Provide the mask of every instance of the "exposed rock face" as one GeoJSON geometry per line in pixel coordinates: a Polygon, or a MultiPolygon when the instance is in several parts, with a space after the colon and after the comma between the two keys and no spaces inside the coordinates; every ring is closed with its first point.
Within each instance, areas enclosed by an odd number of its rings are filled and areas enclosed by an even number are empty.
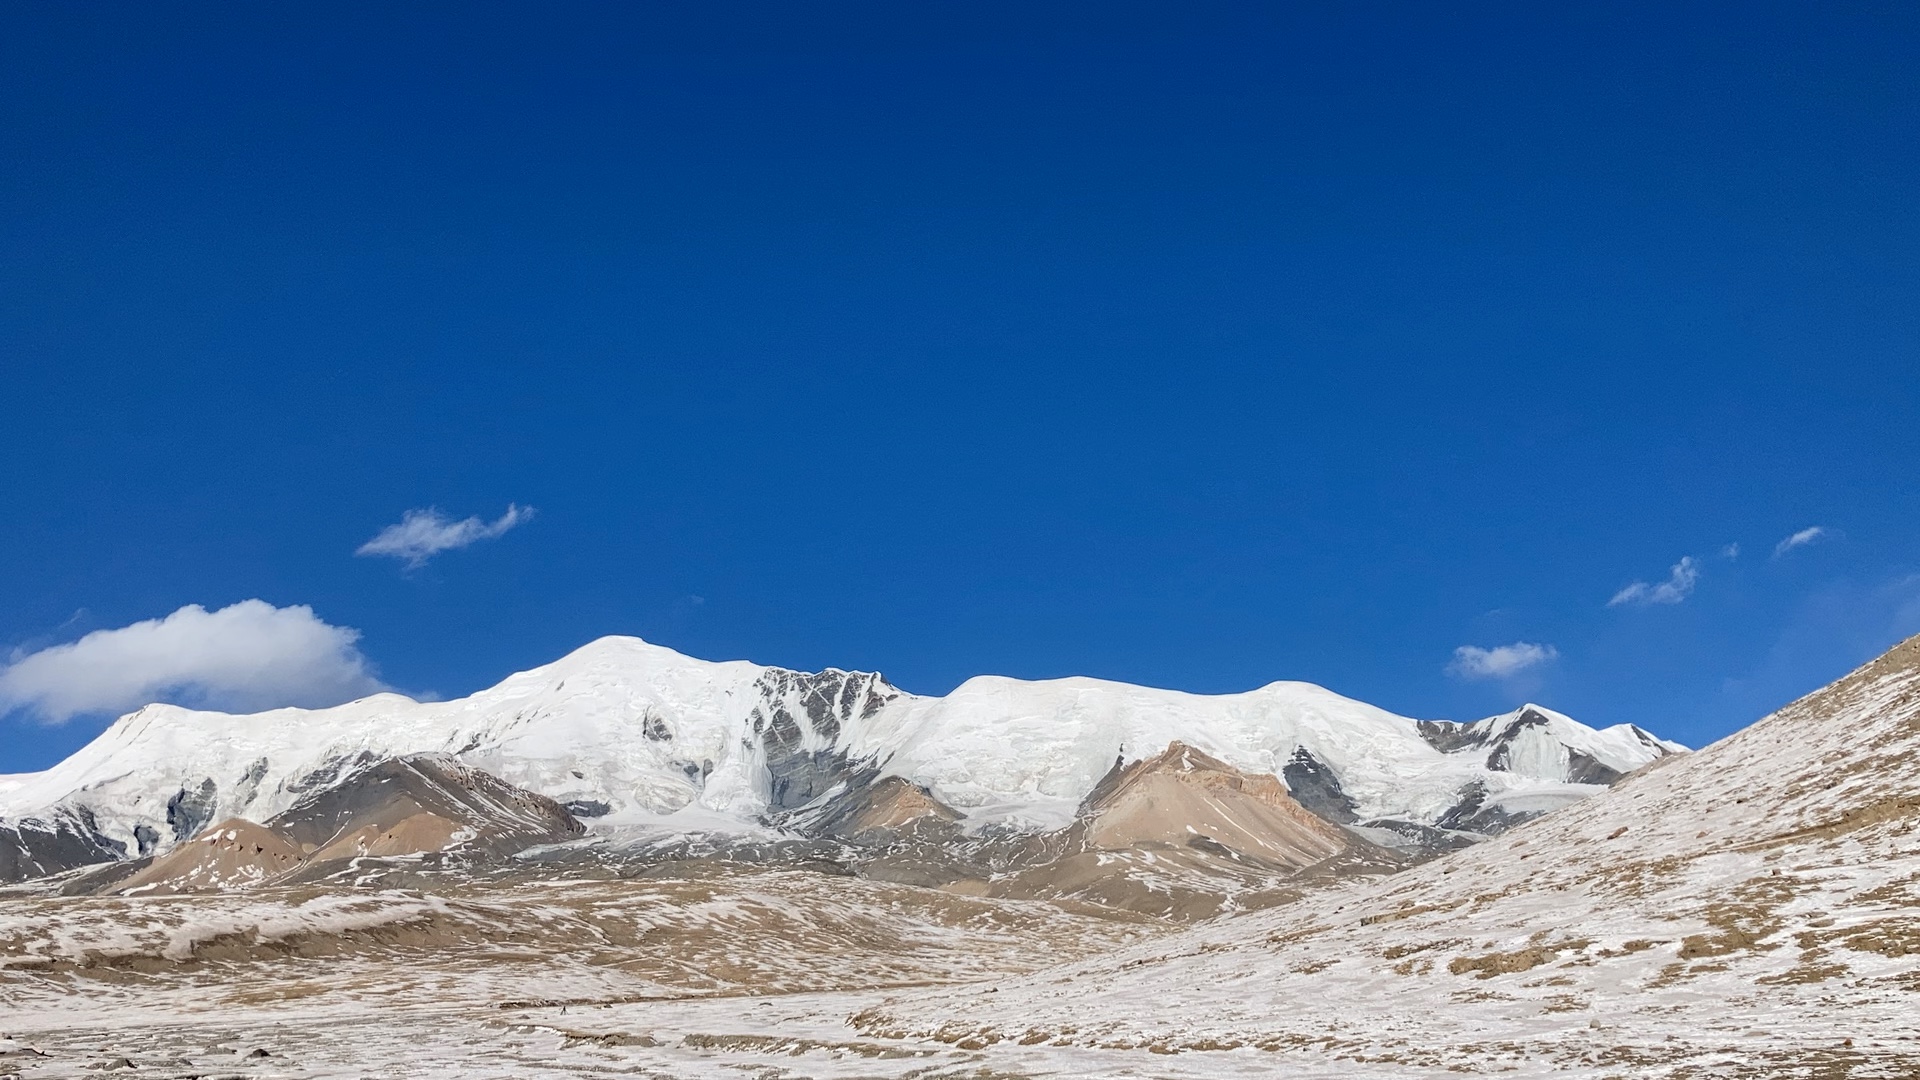
{"type": "Polygon", "coordinates": [[[838,744],[843,729],[854,721],[870,718],[902,694],[877,674],[831,670],[815,674],[773,669],[760,676],[754,687],[763,702],[752,710],[748,719],[765,759],[767,804],[771,814],[798,809],[830,793],[837,785],[859,781],[862,771],[872,771],[869,761],[856,760],[838,744]]]}
{"type": "Polygon", "coordinates": [[[964,818],[959,812],[939,802],[926,788],[901,777],[887,777],[877,784],[867,807],[846,824],[846,835],[855,839],[876,831],[898,833],[935,827],[933,823],[954,824],[964,818]]]}
{"type": "Polygon", "coordinates": [[[1624,777],[1626,772],[1606,764],[1597,758],[1576,750],[1569,750],[1567,777],[1570,783],[1612,785],[1624,777]]]}
{"type": "Polygon", "coordinates": [[[268,882],[297,867],[303,859],[297,845],[273,829],[241,819],[230,819],[179,845],[130,876],[109,885],[113,892],[128,894],[200,892],[243,888],[268,882]]]}
{"type": "Polygon", "coordinates": [[[0,824],[0,881],[21,881],[58,873],[84,866],[126,858],[128,853],[125,846],[101,834],[90,812],[83,807],[61,809],[43,819],[31,819],[9,824],[0,824]]]}
{"type": "Polygon", "coordinates": [[[554,800],[519,788],[445,755],[418,755],[379,763],[299,802],[266,824],[293,843],[309,862],[366,856],[400,856],[445,850],[454,846],[495,855],[508,854],[536,844],[563,841],[581,836],[586,829],[554,800]]]}
{"type": "Polygon", "coordinates": [[[1303,746],[1296,750],[1283,771],[1287,789],[1294,801],[1328,821],[1340,824],[1352,823],[1357,820],[1355,801],[1342,790],[1337,776],[1303,746]]]}
{"type": "Polygon", "coordinates": [[[1317,871],[1331,876],[1392,870],[1404,864],[1398,858],[1302,807],[1275,776],[1249,774],[1177,741],[1155,757],[1116,765],[1091,792],[1075,825],[1055,835],[1034,840],[1011,873],[995,876],[983,889],[988,895],[1023,898],[1073,898],[1125,910],[1181,918],[1203,918],[1231,908],[1259,907],[1294,897],[1303,874],[1317,871]]]}
{"type": "Polygon", "coordinates": [[[1487,792],[1484,783],[1474,781],[1464,786],[1460,794],[1460,801],[1446,812],[1436,823],[1437,828],[1449,831],[1494,835],[1504,831],[1528,819],[1540,815],[1511,812],[1500,807],[1487,805],[1487,792]]]}
{"type": "Polygon", "coordinates": [[[1421,720],[1416,722],[1419,734],[1436,749],[1444,753],[1451,753],[1478,748],[1484,744],[1485,734],[1473,724],[1446,720],[1421,720]]]}
{"type": "Polygon", "coordinates": [[[756,681],[756,687],[766,704],[755,708],[755,730],[774,729],[784,745],[791,745],[807,734],[829,743],[837,740],[843,727],[856,719],[868,719],[903,694],[878,674],[830,669],[816,674],[780,669],[770,669],[756,681]],[[805,721],[804,733],[794,711],[795,704],[805,721]]]}
{"type": "Polygon", "coordinates": [[[1108,850],[1159,847],[1180,847],[1231,852],[1234,856],[1289,871],[1310,866],[1356,846],[1359,841],[1313,814],[1295,800],[1274,776],[1251,776],[1178,741],[1157,756],[1117,769],[1110,782],[1104,780],[1083,811],[1085,822],[1082,842],[1086,848],[1108,850]]]}
{"type": "Polygon", "coordinates": [[[816,805],[781,820],[809,835],[843,840],[860,845],[888,844],[907,840],[934,841],[957,838],[963,814],[938,801],[923,787],[901,777],[878,777],[877,770],[867,769],[850,780],[843,789],[816,805]]]}
{"type": "Polygon", "coordinates": [[[217,797],[217,782],[211,778],[205,778],[191,790],[184,787],[168,801],[165,817],[175,840],[184,840],[194,835],[210,820],[215,809],[217,797]]]}
{"type": "Polygon", "coordinates": [[[331,787],[315,792],[264,824],[232,818],[181,843],[127,875],[102,875],[80,890],[128,895],[221,891],[321,877],[342,861],[456,853],[487,861],[536,845],[575,839],[585,828],[553,800],[515,787],[444,755],[422,755],[383,762],[349,775],[331,787]]]}

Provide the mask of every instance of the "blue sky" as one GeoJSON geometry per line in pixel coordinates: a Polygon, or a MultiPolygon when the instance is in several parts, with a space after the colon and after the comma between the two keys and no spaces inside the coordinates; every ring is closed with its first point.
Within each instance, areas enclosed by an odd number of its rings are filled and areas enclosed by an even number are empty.
{"type": "Polygon", "coordinates": [[[1085,674],[1214,693],[1303,678],[1414,716],[1479,717],[1533,698],[1598,725],[1631,720],[1693,744],[1726,734],[1920,628],[1920,74],[1920,17],[1910,5],[808,5],[344,6],[310,14],[250,6],[13,4],[0,19],[0,438],[9,525],[0,532],[0,771],[46,767],[95,734],[115,703],[174,678],[172,694],[221,704],[326,698],[377,683],[440,696],[470,692],[606,633],[633,633],[704,658],[879,669],[910,691],[942,693],[971,674],[1085,674]],[[141,632],[57,647],[192,606],[206,607],[141,632]]]}

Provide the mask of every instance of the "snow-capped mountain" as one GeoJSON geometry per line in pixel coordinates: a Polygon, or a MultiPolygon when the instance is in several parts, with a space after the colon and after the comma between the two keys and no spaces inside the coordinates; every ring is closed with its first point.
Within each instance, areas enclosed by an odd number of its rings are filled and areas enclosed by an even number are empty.
{"type": "Polygon", "coordinates": [[[1605,783],[1682,747],[1626,725],[1598,731],[1536,706],[1469,724],[1417,722],[1305,683],[1279,682],[1241,694],[1204,696],[1083,678],[1030,682],[988,675],[970,680],[945,697],[911,696],[874,674],[833,670],[805,673],[745,663],[701,661],[634,638],[608,637],[464,699],[425,703],[386,693],[328,709],[234,715],[153,704],[120,719],[95,741],[47,772],[0,778],[0,852],[31,873],[94,860],[107,848],[131,857],[162,852],[211,823],[237,817],[261,823],[360,769],[407,754],[444,754],[563,804],[577,817],[609,825],[756,829],[885,778],[904,780],[959,816],[962,828],[1058,829],[1068,824],[1093,788],[1115,765],[1154,756],[1178,740],[1244,773],[1280,776],[1295,799],[1322,817],[1388,841],[1424,830],[1492,831],[1602,790],[1605,783]]]}

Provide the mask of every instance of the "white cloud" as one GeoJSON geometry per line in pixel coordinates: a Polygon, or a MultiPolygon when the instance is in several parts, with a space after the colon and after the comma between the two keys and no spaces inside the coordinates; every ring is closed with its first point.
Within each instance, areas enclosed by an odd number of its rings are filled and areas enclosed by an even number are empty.
{"type": "Polygon", "coordinates": [[[293,705],[315,707],[335,704],[386,689],[357,645],[359,631],[325,623],[305,604],[280,608],[254,598],[211,612],[198,605],[185,606],[165,617],[89,633],[76,641],[13,655],[0,669],[0,714],[23,709],[56,724],[84,714],[122,713],[160,699],[190,706],[246,711],[293,705]]]}
{"type": "Polygon", "coordinates": [[[1553,646],[1526,642],[1517,642],[1488,649],[1475,646],[1462,646],[1455,649],[1453,658],[1446,668],[1448,674],[1465,679],[1507,678],[1529,668],[1557,659],[1559,654],[1553,646]]]}
{"type": "Polygon", "coordinates": [[[1737,542],[1733,542],[1724,546],[1721,551],[1722,557],[1731,560],[1737,560],[1741,552],[1741,545],[1737,542]]]}
{"type": "Polygon", "coordinates": [[[1811,544],[1830,535],[1829,529],[1816,525],[1798,531],[1783,539],[1774,547],[1773,557],[1778,558],[1794,549],[1811,544]]]}
{"type": "Polygon", "coordinates": [[[441,552],[464,548],[482,540],[495,538],[533,518],[535,509],[511,504],[501,517],[489,524],[477,516],[454,520],[433,507],[405,511],[400,522],[386,527],[355,551],[358,556],[387,556],[404,560],[409,569],[416,569],[441,552]]]}
{"type": "Polygon", "coordinates": [[[1692,556],[1686,556],[1673,566],[1666,581],[1657,583],[1635,582],[1623,588],[1608,601],[1607,607],[1626,605],[1644,606],[1658,604],[1678,604],[1692,592],[1700,575],[1697,562],[1692,556]]]}

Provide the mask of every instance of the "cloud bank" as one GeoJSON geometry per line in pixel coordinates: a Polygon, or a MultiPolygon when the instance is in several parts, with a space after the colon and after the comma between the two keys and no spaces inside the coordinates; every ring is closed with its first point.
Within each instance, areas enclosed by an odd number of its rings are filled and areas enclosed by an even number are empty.
{"type": "Polygon", "coordinates": [[[1773,558],[1778,558],[1793,550],[1813,543],[1830,535],[1829,529],[1816,525],[1798,531],[1783,539],[1774,547],[1773,558]]]}
{"type": "Polygon", "coordinates": [[[391,557],[403,560],[409,569],[417,569],[434,556],[446,551],[464,548],[481,541],[495,538],[533,518],[535,509],[511,504],[501,517],[489,524],[477,516],[455,520],[433,507],[410,510],[404,513],[401,522],[386,527],[356,550],[355,555],[391,557]]]}
{"type": "Polygon", "coordinates": [[[1641,581],[1630,584],[1615,594],[1607,603],[1608,607],[1627,605],[1642,606],[1661,604],[1669,605],[1681,603],[1693,590],[1699,577],[1698,562],[1691,556],[1685,556],[1671,568],[1669,577],[1665,582],[1653,583],[1641,581]]]}
{"type": "Polygon", "coordinates": [[[1507,678],[1527,669],[1557,659],[1559,654],[1553,645],[1525,642],[1517,642],[1488,649],[1475,646],[1461,646],[1455,649],[1453,659],[1445,669],[1448,674],[1465,679],[1507,678]]]}
{"type": "Polygon", "coordinates": [[[387,689],[358,647],[358,630],[328,625],[305,604],[280,608],[254,598],[211,612],[198,605],[185,606],[165,617],[90,633],[76,641],[14,655],[0,670],[0,714],[22,709],[49,723],[62,723],[78,715],[123,713],[155,701],[242,712],[287,706],[324,707],[387,689]]]}

